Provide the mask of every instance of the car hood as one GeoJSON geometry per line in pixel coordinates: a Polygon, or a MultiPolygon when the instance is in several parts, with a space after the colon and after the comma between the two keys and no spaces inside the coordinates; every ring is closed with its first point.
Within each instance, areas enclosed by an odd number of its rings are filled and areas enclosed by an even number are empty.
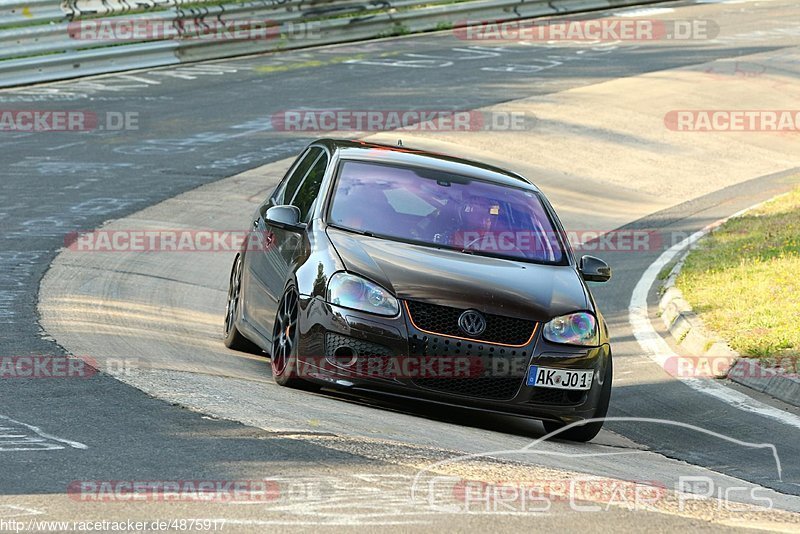
{"type": "Polygon", "coordinates": [[[348,271],[367,277],[393,292],[398,298],[427,302],[459,308],[474,308],[487,313],[544,321],[555,316],[591,308],[585,289],[576,270],[570,266],[552,266],[467,254],[458,251],[428,247],[366,236],[329,227],[326,232],[348,271]]]}

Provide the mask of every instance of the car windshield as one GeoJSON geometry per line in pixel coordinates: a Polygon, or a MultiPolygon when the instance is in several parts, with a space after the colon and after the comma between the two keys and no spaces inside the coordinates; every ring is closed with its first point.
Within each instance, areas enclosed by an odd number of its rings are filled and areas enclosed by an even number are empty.
{"type": "Polygon", "coordinates": [[[328,222],[335,226],[362,233],[443,248],[450,248],[472,253],[541,263],[564,264],[565,254],[561,242],[538,193],[533,191],[422,168],[353,161],[346,161],[341,164],[328,222]]]}

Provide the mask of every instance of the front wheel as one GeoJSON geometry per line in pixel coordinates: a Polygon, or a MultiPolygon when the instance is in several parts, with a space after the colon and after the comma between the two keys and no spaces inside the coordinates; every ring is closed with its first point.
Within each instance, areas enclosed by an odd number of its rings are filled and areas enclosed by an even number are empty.
{"type": "MultiPolygon", "coordinates": [[[[553,437],[572,441],[583,442],[588,442],[595,438],[602,428],[604,421],[600,420],[585,424],[574,426],[553,436],[553,437]]],[[[609,356],[599,401],[592,419],[602,419],[607,415],[611,394],[613,375],[613,362],[610,356],[609,356]]],[[[547,433],[552,433],[561,429],[566,425],[562,423],[550,421],[542,421],[547,433]]]]}
{"type": "Polygon", "coordinates": [[[290,287],[286,292],[280,302],[274,325],[271,358],[271,363],[273,378],[278,385],[295,388],[304,386],[304,381],[297,376],[297,359],[299,339],[298,319],[299,315],[299,297],[296,289],[290,287]]]}

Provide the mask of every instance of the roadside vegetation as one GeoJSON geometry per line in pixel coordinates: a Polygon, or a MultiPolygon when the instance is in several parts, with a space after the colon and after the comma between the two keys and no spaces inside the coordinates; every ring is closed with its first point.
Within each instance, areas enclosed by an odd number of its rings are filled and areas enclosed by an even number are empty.
{"type": "Polygon", "coordinates": [[[775,358],[800,356],[800,188],[738,218],[730,220],[715,232],[703,239],[689,256],[677,280],[677,286],[708,327],[723,337],[733,349],[746,356],[766,358],[775,358]]]}

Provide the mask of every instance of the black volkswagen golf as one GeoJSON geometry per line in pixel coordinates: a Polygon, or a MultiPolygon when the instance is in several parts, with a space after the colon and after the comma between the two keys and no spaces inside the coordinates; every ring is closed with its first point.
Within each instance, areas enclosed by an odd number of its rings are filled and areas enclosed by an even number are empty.
{"type": "MultiPolygon", "coordinates": [[[[280,385],[342,388],[541,419],[549,433],[572,423],[605,417],[611,395],[612,358],[607,329],[586,282],[607,282],[611,269],[601,260],[587,255],[576,261],[558,217],[541,191],[519,175],[489,165],[425,151],[361,142],[323,139],[309,145],[254,216],[252,237],[237,256],[231,273],[225,325],[225,344],[232,349],[268,352],[275,381],[280,385]]],[[[591,421],[564,429],[558,437],[588,442],[599,432],[603,421],[591,421]]]]}

